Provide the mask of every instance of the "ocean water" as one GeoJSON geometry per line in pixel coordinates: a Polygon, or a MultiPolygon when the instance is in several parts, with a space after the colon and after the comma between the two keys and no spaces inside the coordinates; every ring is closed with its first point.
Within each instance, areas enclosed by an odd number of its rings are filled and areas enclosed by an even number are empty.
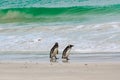
{"type": "Polygon", "coordinates": [[[85,52],[119,52],[120,50],[120,0],[0,0],[0,51],[49,51],[56,41],[57,42],[58,42],[60,47],[59,48],[60,52],[61,51],[69,44],[73,44],[74,46],[72,50],[72,51],[85,52]]]}

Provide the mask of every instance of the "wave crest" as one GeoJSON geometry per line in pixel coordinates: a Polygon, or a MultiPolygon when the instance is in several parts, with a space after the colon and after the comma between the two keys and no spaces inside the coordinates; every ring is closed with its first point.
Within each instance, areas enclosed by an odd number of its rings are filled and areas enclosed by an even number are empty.
{"type": "Polygon", "coordinates": [[[46,22],[67,21],[81,21],[79,22],[90,20],[96,18],[94,19],[98,19],[102,17],[105,18],[106,15],[106,17],[117,16],[119,19],[118,15],[119,17],[120,9],[120,5],[112,5],[108,6],[101,7],[89,6],[84,6],[74,7],[70,7],[54,8],[41,8],[43,7],[39,8],[17,8],[1,9],[0,12],[0,18],[1,16],[0,22],[15,21],[35,21],[46,22]]]}

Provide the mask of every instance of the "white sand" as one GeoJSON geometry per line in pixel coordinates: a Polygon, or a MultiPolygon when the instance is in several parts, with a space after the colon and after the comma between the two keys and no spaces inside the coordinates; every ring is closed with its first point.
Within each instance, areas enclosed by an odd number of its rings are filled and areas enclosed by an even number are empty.
{"type": "Polygon", "coordinates": [[[5,62],[7,63],[0,63],[0,80],[120,80],[120,63],[52,63],[54,64],[46,63],[9,63],[5,62]]]}

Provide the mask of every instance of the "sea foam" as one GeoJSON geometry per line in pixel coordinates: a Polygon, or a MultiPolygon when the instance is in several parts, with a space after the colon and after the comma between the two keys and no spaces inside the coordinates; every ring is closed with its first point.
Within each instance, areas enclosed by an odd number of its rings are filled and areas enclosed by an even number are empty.
{"type": "MultiPolygon", "coordinates": [[[[119,51],[120,49],[120,37],[119,39],[120,33],[120,23],[118,22],[112,22],[110,23],[92,24],[80,25],[82,24],[72,25],[53,25],[45,26],[47,25],[39,26],[39,23],[33,23],[22,24],[22,27],[18,27],[21,25],[16,24],[18,23],[12,25],[12,24],[8,27],[3,27],[3,25],[1,25],[2,27],[2,29],[0,33],[0,50],[3,51],[13,51],[20,50],[27,51],[31,50],[44,51],[49,51],[56,41],[57,42],[58,42],[60,46],[59,48],[61,52],[68,44],[72,44],[75,45],[73,49],[73,51],[111,51],[119,51]],[[27,27],[28,26],[30,27],[27,27]]],[[[4,26],[7,26],[9,24],[4,24],[4,26]]]]}

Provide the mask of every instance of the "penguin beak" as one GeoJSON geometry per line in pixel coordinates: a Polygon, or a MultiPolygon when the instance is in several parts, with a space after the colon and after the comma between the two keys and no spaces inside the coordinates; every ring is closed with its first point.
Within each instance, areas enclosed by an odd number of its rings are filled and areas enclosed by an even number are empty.
{"type": "Polygon", "coordinates": [[[74,45],[71,45],[71,47],[74,47],[74,45]]]}

